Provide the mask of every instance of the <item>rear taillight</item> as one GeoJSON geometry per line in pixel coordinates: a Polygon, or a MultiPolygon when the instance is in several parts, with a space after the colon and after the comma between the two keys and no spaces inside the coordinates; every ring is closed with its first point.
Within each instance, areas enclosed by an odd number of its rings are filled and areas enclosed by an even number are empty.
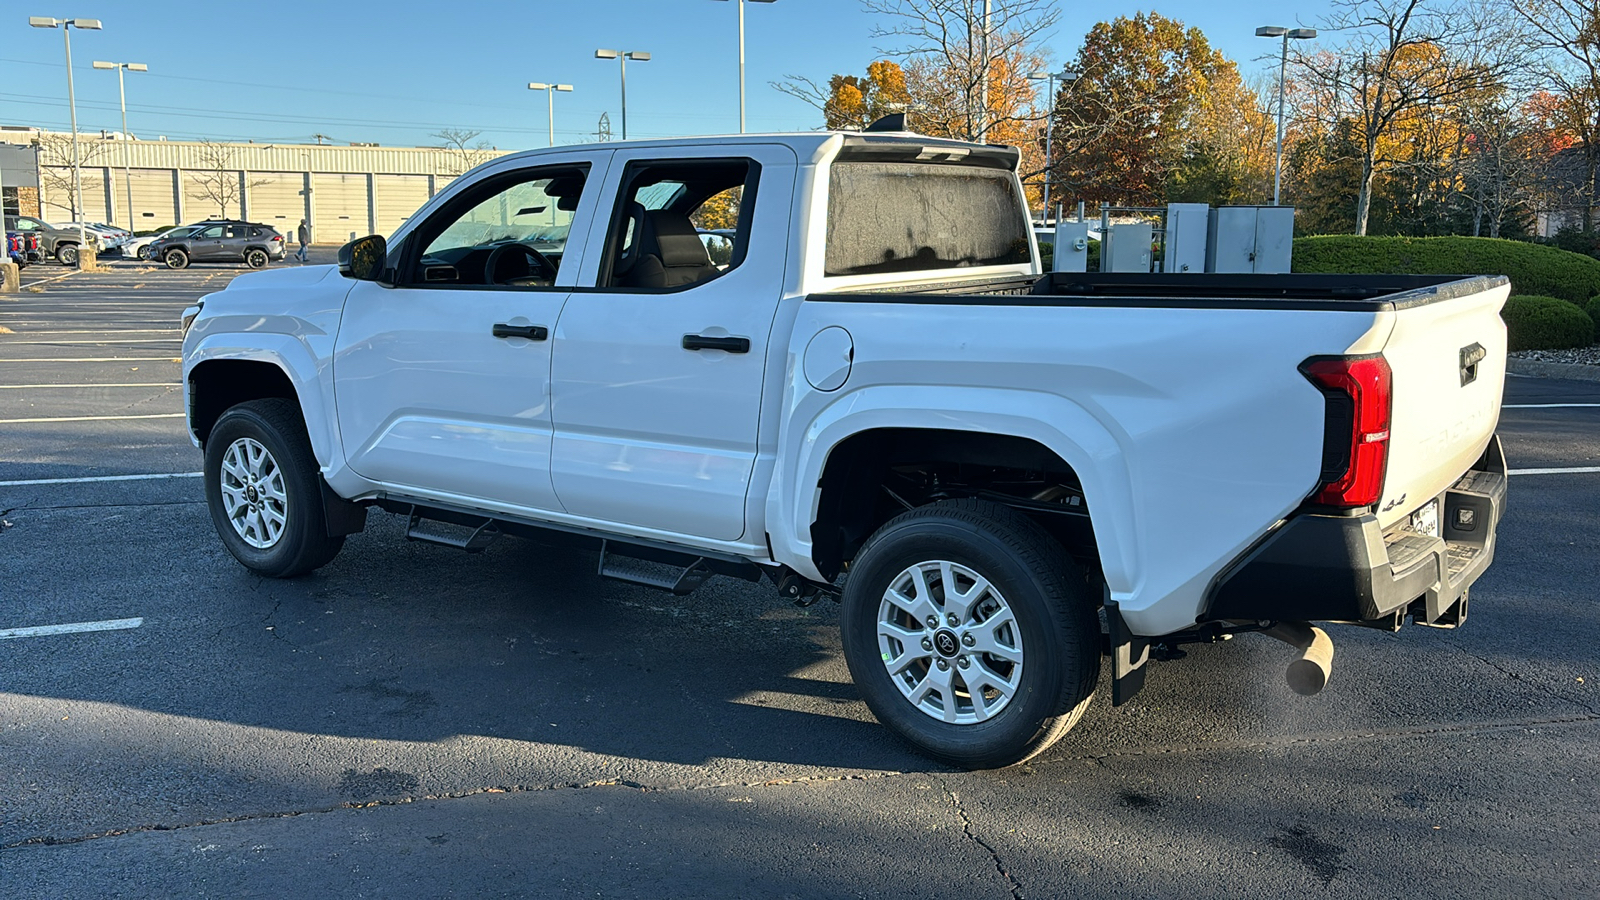
{"type": "Polygon", "coordinates": [[[280,235],[275,235],[270,239],[274,242],[281,242],[285,239],[280,235]]]}
{"type": "Polygon", "coordinates": [[[1350,508],[1374,505],[1382,495],[1386,471],[1392,401],[1392,375],[1390,367],[1380,355],[1360,357],[1329,357],[1309,359],[1299,367],[1327,398],[1322,482],[1310,501],[1317,504],[1350,508]]]}

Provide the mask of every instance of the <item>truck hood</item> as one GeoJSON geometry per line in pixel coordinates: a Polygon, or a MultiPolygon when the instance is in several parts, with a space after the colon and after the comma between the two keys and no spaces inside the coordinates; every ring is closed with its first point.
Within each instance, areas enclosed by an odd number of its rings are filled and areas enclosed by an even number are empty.
{"type": "Polygon", "coordinates": [[[323,281],[331,276],[337,277],[337,265],[316,265],[275,268],[243,274],[234,278],[223,291],[227,293],[261,289],[277,290],[312,285],[323,281]]]}

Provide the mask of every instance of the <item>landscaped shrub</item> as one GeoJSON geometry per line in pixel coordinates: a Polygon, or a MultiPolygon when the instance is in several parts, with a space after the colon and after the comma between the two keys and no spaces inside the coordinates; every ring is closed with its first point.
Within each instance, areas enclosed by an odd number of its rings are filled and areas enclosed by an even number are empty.
{"type": "Polygon", "coordinates": [[[1579,305],[1600,294],[1600,260],[1552,247],[1501,239],[1462,237],[1434,237],[1420,238],[1329,235],[1297,238],[1294,242],[1293,271],[1313,273],[1427,274],[1504,275],[1510,278],[1515,293],[1556,297],[1579,305]]]}
{"type": "Polygon", "coordinates": [[[1537,350],[1585,347],[1593,342],[1595,334],[1595,322],[1577,305],[1555,297],[1531,295],[1513,295],[1508,300],[1501,314],[1508,328],[1508,350],[1537,350]]]}
{"type": "Polygon", "coordinates": [[[1595,336],[1600,339],[1600,295],[1589,300],[1585,307],[1585,310],[1593,321],[1595,326],[1595,336]]]}

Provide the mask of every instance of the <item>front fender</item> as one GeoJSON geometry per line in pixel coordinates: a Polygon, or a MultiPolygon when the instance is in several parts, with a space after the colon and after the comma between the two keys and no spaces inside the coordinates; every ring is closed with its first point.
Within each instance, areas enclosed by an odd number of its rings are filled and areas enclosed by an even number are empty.
{"type": "Polygon", "coordinates": [[[1138,587],[1139,564],[1133,517],[1134,505],[1129,471],[1119,436],[1086,409],[1066,398],[1036,391],[981,388],[881,385],[866,387],[833,399],[805,420],[788,425],[779,445],[778,474],[768,498],[768,516],[776,559],[812,579],[821,579],[812,559],[810,527],[819,512],[821,475],[833,450],[849,437],[878,428],[917,428],[1001,434],[1033,440],[1059,455],[1079,476],[1092,520],[1105,577],[1114,595],[1131,595],[1138,587]]]}
{"type": "MultiPolygon", "coordinates": [[[[301,337],[285,334],[253,332],[212,332],[197,336],[192,332],[185,344],[183,367],[184,409],[189,410],[190,375],[199,366],[214,359],[259,362],[275,365],[286,374],[297,395],[314,455],[324,472],[343,463],[338,445],[332,393],[331,359],[316,357],[301,337]]],[[[199,441],[191,424],[189,430],[191,441],[198,447],[199,441]]]]}

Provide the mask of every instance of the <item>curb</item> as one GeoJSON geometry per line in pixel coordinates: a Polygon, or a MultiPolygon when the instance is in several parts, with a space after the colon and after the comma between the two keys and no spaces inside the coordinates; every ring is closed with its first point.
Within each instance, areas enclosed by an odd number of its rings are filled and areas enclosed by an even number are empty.
{"type": "Polygon", "coordinates": [[[1511,374],[1568,380],[1595,382],[1600,382],[1600,366],[1540,361],[1507,357],[1507,372],[1511,374]]]}

